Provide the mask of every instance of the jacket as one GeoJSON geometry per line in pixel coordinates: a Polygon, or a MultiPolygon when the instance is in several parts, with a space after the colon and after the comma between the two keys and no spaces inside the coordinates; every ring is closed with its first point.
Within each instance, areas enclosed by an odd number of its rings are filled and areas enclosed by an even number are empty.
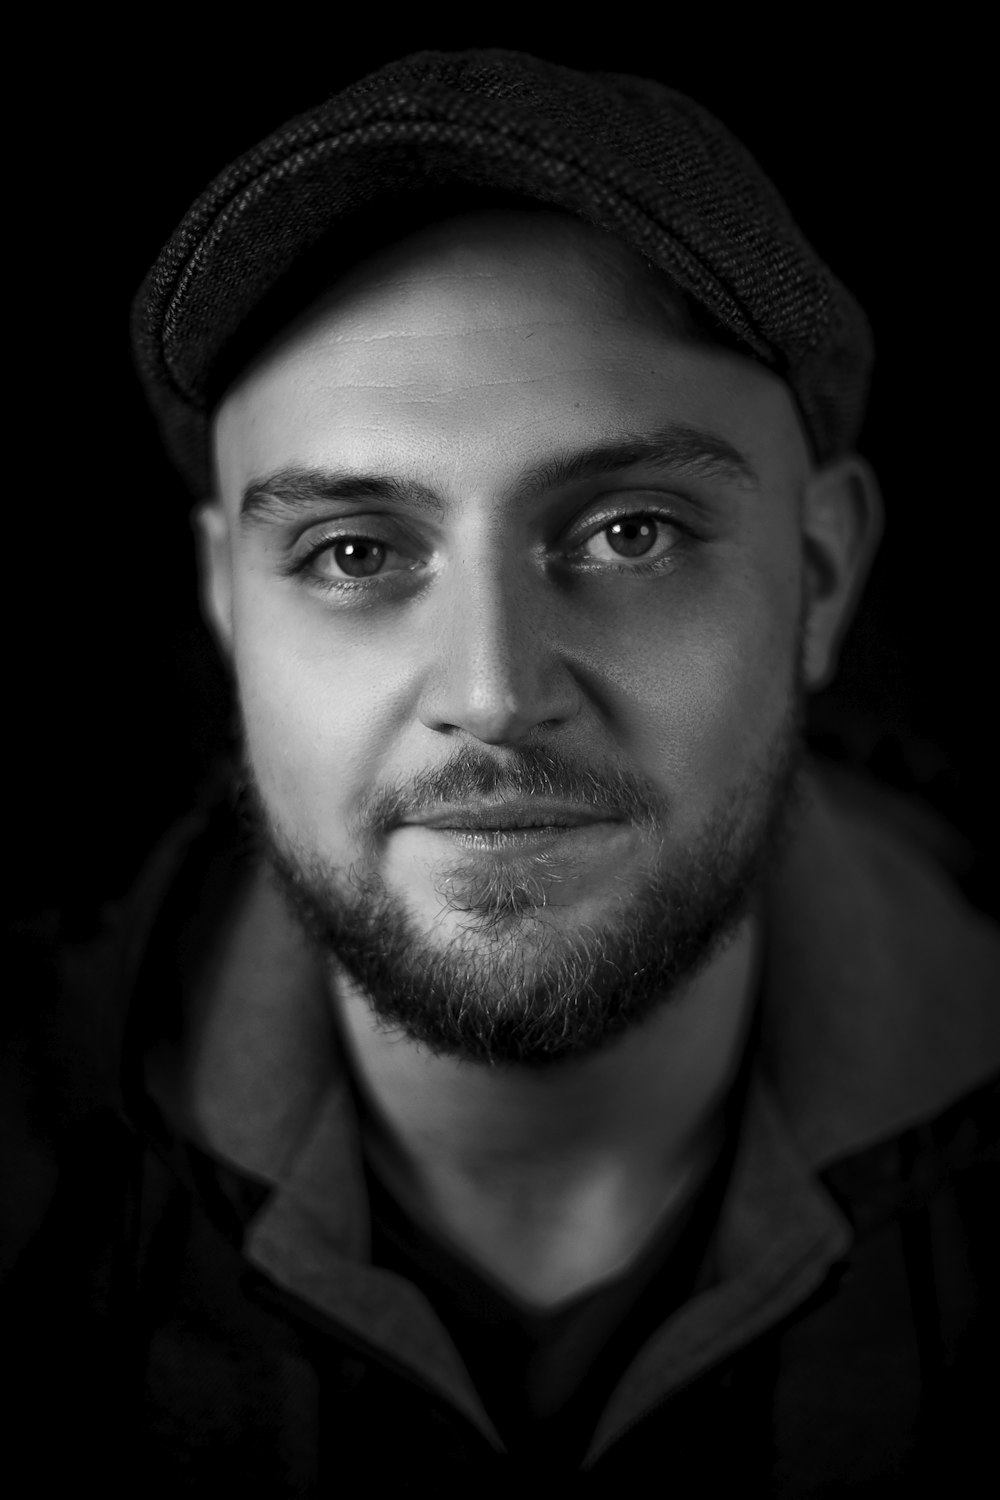
{"type": "Polygon", "coordinates": [[[790,1497],[987,1492],[985,1461],[998,1391],[1000,952],[995,933],[911,847],[812,775],[803,813],[767,895],[764,982],[747,1099],[731,1177],[697,1288],[638,1348],[600,1413],[579,1467],[548,1473],[508,1452],[448,1332],[418,1288],[371,1262],[371,1235],[349,1071],[324,1026],[317,967],[223,803],[198,811],[163,845],[104,951],[67,957],[61,971],[28,963],[7,1056],[3,1336],[17,1391],[12,1431],[34,1481],[95,1478],[106,1493],[137,1495],[511,1494],[526,1481],[594,1497],[649,1489],[790,1497]],[[228,994],[242,1020],[217,1053],[248,1051],[253,1064],[232,1082],[220,1071],[220,1133],[208,1141],[187,1130],[176,1064],[201,993],[228,994]],[[293,1024],[267,1030],[277,994],[293,1024]]]}

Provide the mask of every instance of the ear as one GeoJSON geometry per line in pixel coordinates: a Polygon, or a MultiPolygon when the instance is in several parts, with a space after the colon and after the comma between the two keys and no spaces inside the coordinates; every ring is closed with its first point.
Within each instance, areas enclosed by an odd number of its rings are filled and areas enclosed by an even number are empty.
{"type": "Polygon", "coordinates": [[[225,660],[231,660],[233,643],[232,612],[232,557],[229,522],[221,500],[213,499],[198,506],[192,517],[197,546],[202,612],[225,660]]]}
{"type": "Polygon", "coordinates": [[[883,509],[880,489],[871,467],[859,455],[850,455],[814,472],[805,486],[802,513],[805,597],[803,661],[806,687],[812,692],[824,686],[835,673],[841,641],[853,616],[883,530],[883,509]]]}

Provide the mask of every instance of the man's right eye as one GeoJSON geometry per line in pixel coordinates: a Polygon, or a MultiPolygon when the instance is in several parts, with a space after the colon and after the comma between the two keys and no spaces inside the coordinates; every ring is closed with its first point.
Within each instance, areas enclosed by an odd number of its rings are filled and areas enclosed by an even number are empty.
{"type": "Polygon", "coordinates": [[[320,588],[349,587],[376,580],[381,576],[397,575],[419,567],[419,561],[411,552],[377,536],[347,533],[339,535],[317,535],[298,558],[290,561],[287,571],[320,588]]]}
{"type": "Polygon", "coordinates": [[[311,571],[322,577],[368,578],[382,572],[392,549],[385,543],[373,538],[359,537],[347,537],[336,540],[315,553],[311,560],[311,571]]]}

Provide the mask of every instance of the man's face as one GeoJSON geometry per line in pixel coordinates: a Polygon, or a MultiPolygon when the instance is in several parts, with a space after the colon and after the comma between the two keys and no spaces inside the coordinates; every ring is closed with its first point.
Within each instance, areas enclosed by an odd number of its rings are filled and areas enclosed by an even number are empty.
{"type": "MultiPolygon", "coordinates": [[[[786,387],[753,361],[685,338],[641,289],[647,273],[623,246],[561,215],[495,212],[420,231],[354,273],[292,329],[227,396],[215,423],[221,503],[211,523],[214,614],[232,645],[250,765],[279,868],[386,1017],[445,1050],[464,1050],[460,1034],[413,1012],[447,1006],[493,1041],[465,1042],[468,1056],[531,1058],[528,1011],[558,1017],[582,990],[606,991],[605,1019],[565,1039],[564,1051],[596,1046],[702,961],[738,918],[783,805],[796,739],[803,584],[799,500],[811,463],[786,387]],[[621,968],[648,974],[641,998],[621,1004],[621,968]],[[511,1041],[510,1019],[520,1006],[520,1041],[511,1041]]],[[[551,1023],[541,1052],[556,1056],[551,1023]]]]}

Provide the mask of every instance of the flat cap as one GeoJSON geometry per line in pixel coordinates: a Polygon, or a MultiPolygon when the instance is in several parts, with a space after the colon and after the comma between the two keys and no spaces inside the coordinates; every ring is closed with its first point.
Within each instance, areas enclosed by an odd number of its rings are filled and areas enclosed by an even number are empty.
{"type": "Polygon", "coordinates": [[[269,326],[278,326],[305,266],[315,262],[345,237],[346,223],[377,212],[402,231],[412,196],[455,186],[513,194],[563,209],[618,237],[673,279],[729,340],[780,375],[790,387],[820,462],[852,447],[862,421],[872,358],[871,334],[863,311],[804,238],[779,194],[746,149],[701,105],[656,81],[604,72],[584,73],[504,48],[454,52],[424,51],[390,63],[281,127],[219,174],[188,211],[143,282],[133,306],[133,349],[140,377],[158,418],[168,448],[193,491],[205,495],[211,488],[210,413],[269,326]]]}

